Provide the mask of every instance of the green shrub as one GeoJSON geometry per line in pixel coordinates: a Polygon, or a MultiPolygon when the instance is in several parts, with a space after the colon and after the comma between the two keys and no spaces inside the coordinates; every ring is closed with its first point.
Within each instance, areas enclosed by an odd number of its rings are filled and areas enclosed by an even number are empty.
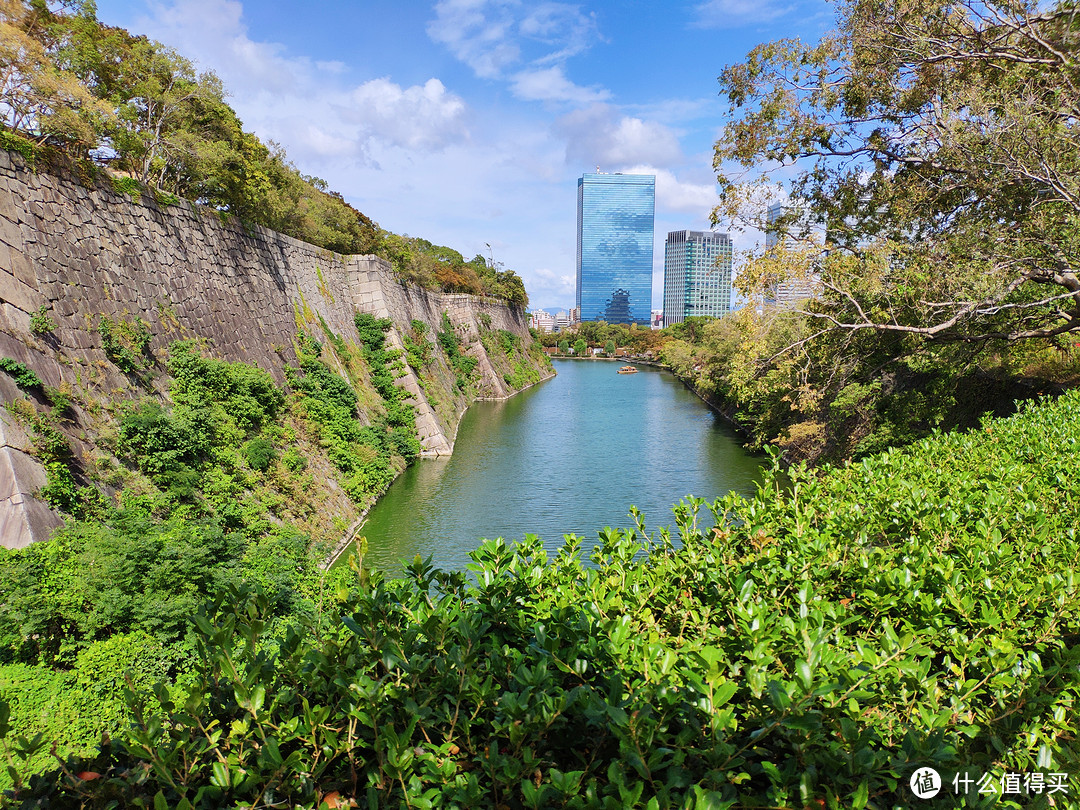
{"type": "Polygon", "coordinates": [[[447,313],[443,311],[441,321],[441,329],[436,335],[438,343],[446,354],[450,365],[457,375],[455,385],[458,390],[464,392],[468,385],[478,364],[478,359],[462,352],[462,342],[449,318],[447,313]]]}
{"type": "MultiPolygon", "coordinates": [[[[23,779],[54,766],[56,761],[49,750],[54,742],[61,757],[73,753],[92,753],[100,739],[99,734],[79,739],[76,729],[82,707],[76,699],[75,673],[54,671],[44,667],[17,663],[0,666],[0,738],[6,723],[29,743],[23,747],[27,754],[10,760],[7,768],[0,772],[0,789],[11,789],[15,777],[23,779]],[[37,746],[29,744],[37,737],[37,746]]],[[[15,743],[14,733],[6,740],[0,739],[0,750],[15,743]]]]}
{"type": "Polygon", "coordinates": [[[57,416],[62,416],[70,407],[72,400],[72,393],[70,388],[62,385],[62,387],[44,386],[44,392],[46,397],[49,401],[53,408],[53,414],[57,416]]]}
{"type": "Polygon", "coordinates": [[[308,462],[306,458],[299,451],[294,448],[290,448],[282,455],[282,462],[285,467],[293,472],[299,472],[307,468],[308,462]]]}
{"type": "MultiPolygon", "coordinates": [[[[395,371],[400,369],[396,353],[383,348],[385,333],[391,326],[389,319],[376,319],[365,313],[359,313],[356,320],[373,385],[383,399],[388,415],[369,426],[361,426],[356,413],[357,396],[351,385],[319,360],[311,341],[301,338],[300,370],[286,369],[290,384],[297,393],[302,412],[318,426],[322,443],[330,459],[343,475],[343,485],[350,498],[366,506],[389,485],[396,472],[392,456],[396,454],[408,459],[419,453],[413,406],[402,401],[406,393],[394,384],[395,371]]],[[[294,462],[298,471],[303,460],[296,456],[294,462]]]]}
{"type": "Polygon", "coordinates": [[[42,462],[46,473],[46,483],[37,494],[42,499],[55,509],[71,514],[78,511],[81,491],[67,463],[56,459],[49,459],[42,462]]]}
{"type": "Polygon", "coordinates": [[[98,330],[101,337],[103,350],[106,355],[118,368],[127,373],[133,373],[144,368],[144,360],[149,357],[149,350],[152,336],[146,323],[139,319],[132,323],[122,319],[115,321],[104,315],[99,320],[98,330]]]}
{"type": "Polygon", "coordinates": [[[135,177],[112,175],[111,182],[114,190],[119,194],[127,195],[133,200],[138,201],[141,197],[143,189],[142,185],[135,177]]]}
{"type": "MultiPolygon", "coordinates": [[[[190,696],[165,693],[133,705],[140,722],[116,744],[67,768],[95,770],[107,778],[77,787],[56,771],[18,794],[20,801],[115,800],[209,807],[257,804],[314,805],[331,791],[367,806],[657,807],[914,807],[907,781],[918,767],[935,767],[950,790],[951,774],[964,769],[1000,782],[1005,773],[1065,774],[1080,758],[1073,717],[1080,689],[1075,629],[1080,621],[1080,582],[1072,571],[1080,552],[1080,487],[1075,486],[1075,459],[1080,440],[1080,391],[975,432],[940,436],[824,473],[774,469],[752,499],[729,496],[707,506],[716,528],[702,529],[704,502],[690,499],[675,507],[678,536],[634,530],[604,530],[587,562],[575,537],[551,560],[535,536],[514,547],[488,541],[472,554],[471,574],[439,572],[417,558],[400,581],[361,569],[330,586],[335,605],[324,621],[312,614],[272,648],[262,642],[270,600],[233,589],[195,618],[202,655],[190,696]]],[[[970,793],[966,806],[981,806],[982,797],[970,793]]]]}
{"type": "Polygon", "coordinates": [[[508,357],[512,355],[515,351],[520,349],[521,340],[519,336],[507,330],[498,329],[499,344],[502,351],[508,357]]]}
{"type": "Polygon", "coordinates": [[[7,129],[0,128],[0,147],[21,154],[29,168],[35,169],[38,161],[42,156],[44,150],[38,144],[7,129]]]}
{"type": "Polygon", "coordinates": [[[25,365],[11,358],[5,357],[0,357],[0,368],[10,374],[18,386],[30,390],[40,390],[44,384],[40,377],[25,365]]]}
{"type": "Polygon", "coordinates": [[[193,342],[174,342],[170,347],[168,367],[173,379],[170,388],[170,394],[175,402],[193,409],[203,409],[216,404],[245,431],[256,430],[276,417],[284,402],[284,396],[269,374],[261,369],[242,363],[229,363],[202,356],[193,342]]]}
{"type": "Polygon", "coordinates": [[[134,459],[138,465],[160,487],[180,499],[190,498],[198,486],[200,471],[213,440],[212,431],[200,417],[206,412],[192,412],[178,414],[164,410],[158,402],[148,401],[134,407],[121,416],[119,428],[120,450],[134,459]]]}
{"type": "Polygon", "coordinates": [[[255,470],[265,472],[269,467],[276,456],[273,445],[264,438],[258,437],[246,443],[243,449],[244,455],[250,467],[255,470]]]}
{"type": "Polygon", "coordinates": [[[36,335],[43,335],[51,333],[56,327],[56,323],[48,316],[48,309],[46,305],[42,305],[38,310],[31,314],[30,321],[30,331],[36,335]]]}
{"type": "Polygon", "coordinates": [[[156,188],[152,188],[151,190],[155,200],[160,207],[170,207],[178,204],[180,199],[177,195],[156,188]]]}
{"type": "Polygon", "coordinates": [[[422,320],[412,320],[410,332],[404,335],[403,342],[405,346],[407,362],[418,373],[427,368],[431,361],[431,346],[426,336],[428,327],[422,320]]]}
{"type": "Polygon", "coordinates": [[[392,326],[392,321],[388,318],[377,319],[369,313],[355,313],[354,322],[362,345],[373,351],[379,350],[384,346],[385,334],[392,326]]]}
{"type": "Polygon", "coordinates": [[[78,737],[94,740],[104,730],[113,735],[131,719],[125,696],[126,689],[149,692],[157,682],[167,680],[175,664],[175,653],[142,629],[130,632],[123,632],[91,643],[78,654],[73,671],[76,677],[74,688],[78,690],[81,704],[92,710],[77,719],[85,730],[78,737]]]}

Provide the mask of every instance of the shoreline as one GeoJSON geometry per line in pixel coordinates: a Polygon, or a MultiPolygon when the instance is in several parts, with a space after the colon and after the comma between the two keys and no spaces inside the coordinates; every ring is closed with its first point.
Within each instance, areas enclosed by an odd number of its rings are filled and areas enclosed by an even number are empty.
{"type": "MultiPolygon", "coordinates": [[[[359,532],[363,527],[369,512],[385,494],[401,474],[399,473],[390,483],[385,491],[374,499],[361,513],[334,546],[332,551],[320,565],[320,569],[325,572],[331,569],[357,538],[359,532]]],[[[552,373],[504,397],[477,397],[457,416],[458,424],[473,403],[481,401],[489,401],[494,402],[505,401],[558,375],[553,368],[552,373]]],[[[416,457],[418,461],[428,458],[448,457],[446,455],[436,456],[421,456],[416,457]]],[[[453,452],[453,444],[451,444],[451,456],[453,452]]]]}

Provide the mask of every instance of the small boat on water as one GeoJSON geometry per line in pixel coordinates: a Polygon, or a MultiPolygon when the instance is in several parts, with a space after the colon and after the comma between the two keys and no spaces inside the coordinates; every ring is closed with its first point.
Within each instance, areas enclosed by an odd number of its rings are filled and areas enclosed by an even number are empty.
{"type": "Polygon", "coordinates": [[[630,374],[637,373],[638,369],[635,367],[627,365],[629,366],[624,366],[618,369],[618,374],[630,374]]]}

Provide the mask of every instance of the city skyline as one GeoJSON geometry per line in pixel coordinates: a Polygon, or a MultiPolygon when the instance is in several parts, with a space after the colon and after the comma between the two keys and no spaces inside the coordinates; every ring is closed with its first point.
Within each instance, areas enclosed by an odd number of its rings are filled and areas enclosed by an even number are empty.
{"type": "MultiPolygon", "coordinates": [[[[717,75],[759,43],[790,35],[813,41],[832,26],[832,11],[822,2],[741,4],[728,0],[633,5],[611,2],[529,4],[488,0],[351,4],[331,1],[319,5],[317,14],[298,2],[240,2],[236,0],[98,0],[99,19],[164,42],[220,77],[246,129],[283,145],[301,172],[319,177],[384,228],[452,247],[468,257],[489,254],[524,278],[533,307],[566,307],[574,301],[575,233],[572,182],[592,168],[657,176],[653,309],[661,306],[663,233],[683,228],[705,229],[717,195],[711,152],[728,105],[718,94],[717,75]]],[[[736,248],[753,246],[759,235],[733,235],[736,248]]]]}

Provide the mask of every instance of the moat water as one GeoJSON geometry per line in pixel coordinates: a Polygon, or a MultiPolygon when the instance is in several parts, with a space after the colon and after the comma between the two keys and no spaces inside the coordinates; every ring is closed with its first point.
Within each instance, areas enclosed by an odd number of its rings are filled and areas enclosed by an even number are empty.
{"type": "Polygon", "coordinates": [[[733,491],[750,495],[759,479],[764,457],[749,453],[729,425],[668,372],[640,365],[638,374],[620,375],[615,362],[555,360],[557,376],[503,402],[477,402],[463,416],[452,457],[420,460],[399,477],[371,511],[361,533],[368,541],[367,563],[396,576],[417,553],[444,569],[463,570],[481,538],[521,539],[526,534],[538,534],[551,554],[562,546],[564,534],[578,534],[587,552],[603,527],[633,528],[629,510],[632,504],[643,512],[648,530],[675,524],[671,507],[688,494],[711,500],[733,491]]]}

